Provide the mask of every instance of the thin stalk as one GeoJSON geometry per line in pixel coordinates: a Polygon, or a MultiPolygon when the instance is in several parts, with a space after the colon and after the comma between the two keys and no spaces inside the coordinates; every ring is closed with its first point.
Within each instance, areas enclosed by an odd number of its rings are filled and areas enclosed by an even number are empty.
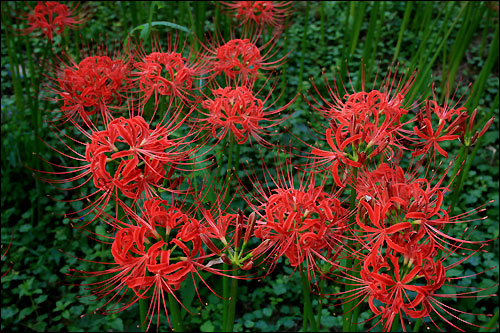
{"type": "Polygon", "coordinates": [[[148,308],[148,300],[146,299],[140,298],[139,300],[140,320],[140,327],[142,332],[146,332],[147,330],[146,320],[147,316],[148,308]]]}
{"type": "Polygon", "coordinates": [[[192,32],[192,34],[190,34],[191,41],[191,45],[197,45],[197,40],[194,35],[196,32],[195,28],[196,29],[190,5],[190,2],[187,1],[183,2],[183,3],[188,14],[189,24],[189,26],[192,32]]]}
{"type": "MultiPolygon", "coordinates": [[[[223,315],[222,326],[221,330],[226,333],[226,328],[228,317],[229,309],[229,305],[230,301],[229,298],[230,293],[229,278],[225,276],[222,276],[223,281],[223,315]]],[[[224,263],[223,265],[223,269],[224,271],[228,271],[230,266],[224,263]]]]}
{"type": "Polygon", "coordinates": [[[306,2],[305,14],[304,19],[304,27],[301,46],[302,53],[301,54],[300,66],[298,82],[298,91],[301,92],[302,88],[302,84],[304,68],[305,54],[306,54],[307,40],[308,23],[309,15],[309,2],[306,2]]]}
{"type": "MultiPolygon", "coordinates": [[[[450,207],[449,214],[451,216],[453,216],[453,212],[456,204],[461,192],[462,185],[464,173],[464,167],[467,160],[468,155],[469,151],[469,146],[465,146],[464,149],[464,153],[462,158],[463,159],[458,161],[458,164],[462,166],[459,173],[458,178],[458,182],[454,190],[453,189],[453,194],[452,203],[450,207]],[[464,165],[461,164],[464,163],[464,165]]],[[[445,229],[445,233],[449,230],[450,224],[446,224],[445,229]]]]}
{"type": "Polygon", "coordinates": [[[391,329],[391,332],[398,332],[399,330],[399,326],[400,314],[396,314],[393,321],[391,329]]]}
{"type": "Polygon", "coordinates": [[[416,92],[420,92],[420,88],[424,81],[428,79],[428,75],[435,61],[440,53],[442,49],[449,37],[455,26],[461,17],[465,9],[465,5],[456,17],[452,24],[449,28],[442,40],[437,49],[431,49],[434,54],[430,60],[426,61],[427,67],[419,75],[419,79],[417,79],[415,83],[412,87],[407,95],[411,97],[409,103],[411,103],[415,97],[416,92]]]}
{"type": "Polygon", "coordinates": [[[350,54],[351,56],[354,52],[356,48],[359,37],[359,35],[364,18],[364,14],[367,3],[367,2],[363,1],[362,2],[358,2],[355,4],[359,7],[354,11],[354,17],[353,28],[351,36],[350,54]]]}
{"type": "Polygon", "coordinates": [[[131,7],[130,10],[132,18],[132,23],[134,28],[138,26],[137,8],[137,3],[136,1],[133,1],[129,2],[129,3],[131,7]]]}
{"type": "MultiPolygon", "coordinates": [[[[382,28],[384,26],[383,21],[385,13],[385,3],[383,0],[379,11],[381,13],[380,16],[380,23],[375,25],[376,29],[375,39],[371,47],[371,56],[369,61],[366,79],[366,82],[370,82],[373,71],[373,65],[375,58],[376,53],[377,51],[378,43],[380,39],[382,28]]],[[[378,23],[378,18],[377,21],[378,23]]]]}
{"type": "Polygon", "coordinates": [[[184,332],[184,328],[182,319],[178,303],[174,296],[170,293],[168,293],[168,298],[169,300],[171,321],[173,325],[173,329],[177,332],[184,332]]]}
{"type": "MultiPolygon", "coordinates": [[[[228,333],[228,323],[231,318],[231,310],[232,304],[230,299],[232,284],[230,288],[229,277],[223,276],[223,295],[224,299],[223,304],[223,331],[228,333]]],[[[235,139],[231,132],[229,132],[229,141],[228,162],[228,166],[226,172],[226,178],[228,188],[226,190],[224,200],[227,203],[230,181],[231,172],[233,161],[232,162],[233,155],[233,151],[234,143],[235,139]]],[[[224,263],[223,268],[226,272],[229,268],[229,265],[225,264],[224,263]]],[[[231,322],[234,322],[234,313],[232,313],[233,318],[231,322]]]]}
{"type": "Polygon", "coordinates": [[[394,55],[392,62],[393,60],[393,62],[398,58],[402,41],[404,33],[406,29],[407,24],[408,24],[411,12],[411,8],[413,3],[412,1],[408,1],[406,7],[399,35],[394,55]]]}
{"type": "Polygon", "coordinates": [[[312,305],[310,295],[309,284],[307,278],[304,273],[302,269],[300,269],[300,273],[302,285],[304,299],[304,310],[303,317],[304,315],[303,326],[303,332],[307,332],[307,321],[309,321],[311,328],[312,333],[318,331],[312,308],[312,305]]]}
{"type": "Polygon", "coordinates": [[[319,331],[321,327],[322,306],[322,294],[324,289],[324,285],[325,279],[323,278],[324,279],[320,279],[319,288],[319,296],[317,310],[317,318],[316,322],[317,330],[319,331]]]}
{"type": "Polygon", "coordinates": [[[486,41],[489,30],[490,32],[491,18],[490,11],[487,11],[487,15],[485,21],[486,21],[485,24],[482,35],[480,48],[478,53],[480,57],[482,57],[484,53],[486,45],[486,41]]]}
{"type": "MultiPolygon", "coordinates": [[[[286,81],[287,62],[283,63],[282,71],[281,94],[281,98],[280,103],[285,97],[285,92],[287,80],[286,81]]],[[[283,51],[284,55],[286,55],[288,51],[288,33],[289,29],[285,29],[284,43],[283,47],[283,51]]],[[[289,16],[287,16],[285,22],[285,26],[288,26],[289,20],[289,16]]]]}
{"type": "MultiPolygon", "coordinates": [[[[228,155],[228,165],[226,173],[227,186],[229,187],[231,174],[232,174],[233,158],[233,153],[235,141],[235,138],[233,134],[229,132],[229,137],[230,135],[229,142],[230,140],[228,155]]],[[[228,197],[228,194],[230,189],[228,188],[226,192],[225,199],[224,201],[226,201],[228,197]]]]}
{"type": "MultiPolygon", "coordinates": [[[[351,301],[344,304],[343,329],[344,332],[351,332],[352,312],[353,307],[356,303],[356,299],[351,300],[351,301]]],[[[350,211],[355,210],[356,198],[356,190],[354,186],[351,188],[350,199],[350,211]]],[[[352,258],[342,258],[343,265],[348,270],[352,268],[353,262],[352,258]]],[[[353,179],[357,180],[357,169],[353,167],[353,179]]],[[[354,223],[355,215],[356,214],[352,214],[350,218],[349,224],[351,225],[354,223]]],[[[349,284],[345,284],[345,291],[347,292],[353,288],[349,284]]],[[[350,283],[347,278],[345,283],[350,283]]],[[[348,245],[352,243],[352,241],[348,241],[348,245]]]]}
{"type": "MultiPolygon", "coordinates": [[[[325,49],[325,34],[324,15],[324,3],[322,0],[320,3],[320,33],[321,39],[322,49],[325,49]]],[[[288,15],[287,17],[287,22],[288,20],[288,15]]]]}
{"type": "Polygon", "coordinates": [[[371,72],[370,68],[372,64],[367,62],[374,46],[373,38],[376,30],[378,28],[376,24],[378,19],[378,12],[380,4],[377,0],[373,5],[371,12],[369,24],[366,37],[364,46],[362,59],[363,59],[365,65],[367,65],[369,71],[371,72]]]}
{"type": "Polygon", "coordinates": [[[155,3],[153,0],[150,5],[149,11],[148,24],[147,31],[146,35],[148,36],[148,40],[151,40],[151,27],[153,15],[155,7],[155,3]]]}
{"type": "Polygon", "coordinates": [[[423,320],[421,318],[417,319],[417,320],[413,329],[413,332],[419,332],[421,324],[422,324],[423,320]]]}
{"type": "MultiPolygon", "coordinates": [[[[234,328],[234,322],[236,306],[237,301],[238,289],[238,279],[234,278],[232,278],[231,283],[231,290],[230,294],[229,307],[227,316],[226,327],[226,332],[233,332],[234,328]]],[[[234,275],[237,275],[237,266],[233,264],[234,271],[234,275]]]]}

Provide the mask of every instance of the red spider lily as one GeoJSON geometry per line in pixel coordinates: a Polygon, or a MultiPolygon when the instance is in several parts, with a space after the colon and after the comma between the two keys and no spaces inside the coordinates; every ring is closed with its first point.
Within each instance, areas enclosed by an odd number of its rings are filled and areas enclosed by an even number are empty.
{"type": "Polygon", "coordinates": [[[436,100],[427,100],[424,108],[417,114],[418,126],[414,126],[413,130],[420,140],[416,144],[418,148],[411,155],[416,156],[424,155],[432,149],[435,158],[435,152],[438,152],[446,158],[448,158],[448,153],[439,146],[439,142],[458,139],[468,117],[467,110],[463,107],[457,107],[460,100],[452,106],[450,101],[447,98],[443,107],[439,106],[436,100]],[[433,115],[437,116],[438,120],[437,128],[433,129],[433,115]]]}
{"type": "Polygon", "coordinates": [[[325,80],[332,103],[322,97],[317,88],[313,83],[314,88],[321,98],[322,104],[311,95],[311,101],[306,100],[309,105],[330,122],[324,136],[331,150],[326,150],[311,146],[301,140],[312,149],[311,155],[317,160],[310,165],[315,167],[326,166],[332,170],[335,181],[339,186],[344,186],[338,174],[339,167],[348,172],[347,167],[358,168],[366,162],[377,156],[385,155],[390,159],[394,157],[395,148],[401,153],[406,147],[400,142],[407,137],[403,126],[414,119],[401,123],[401,117],[408,114],[408,110],[404,105],[405,98],[415,78],[415,72],[409,75],[400,77],[395,88],[397,67],[393,76],[391,67],[388,76],[382,81],[381,89],[377,90],[365,91],[365,85],[362,81],[362,91],[344,95],[342,99],[334,80],[334,90],[329,85],[325,75],[325,80]]]}
{"type": "Polygon", "coordinates": [[[55,77],[48,77],[52,82],[48,89],[59,96],[53,100],[63,102],[61,109],[65,121],[69,120],[74,123],[81,119],[90,128],[97,120],[92,121],[90,117],[97,113],[100,114],[105,123],[113,119],[112,112],[127,109],[125,102],[130,102],[130,96],[134,86],[130,76],[132,58],[117,49],[111,56],[107,50],[97,45],[97,52],[91,51],[84,55],[84,59],[77,64],[72,57],[66,54],[66,62],[61,59],[61,64],[55,71],[55,77]]]}
{"type": "Polygon", "coordinates": [[[155,98],[155,109],[157,109],[159,101],[158,95],[172,97],[170,104],[175,98],[190,105],[197,101],[194,91],[201,88],[195,84],[196,80],[200,80],[208,71],[204,62],[204,54],[193,54],[193,49],[191,49],[188,55],[184,56],[185,44],[179,49],[179,41],[176,37],[172,46],[171,35],[169,39],[168,51],[163,51],[159,41],[155,36],[155,44],[151,53],[147,54],[141,44],[138,49],[138,59],[134,65],[137,71],[132,74],[137,78],[133,80],[138,81],[140,90],[144,95],[141,99],[144,105],[153,94],[155,98]]]}
{"type": "Polygon", "coordinates": [[[241,21],[240,25],[247,24],[254,24],[262,29],[265,26],[271,26],[277,28],[282,28],[286,18],[290,13],[291,5],[294,3],[290,1],[235,1],[233,2],[222,2],[229,10],[233,12],[237,20],[241,21]]]}
{"type": "Polygon", "coordinates": [[[324,188],[325,177],[323,177],[319,185],[316,184],[316,173],[298,172],[285,156],[284,167],[278,156],[276,163],[278,176],[273,177],[265,165],[264,180],[267,185],[271,180],[275,187],[265,186],[253,175],[252,184],[257,193],[253,198],[244,197],[256,215],[255,229],[254,236],[269,242],[266,260],[271,263],[271,269],[275,266],[278,258],[284,255],[289,259],[291,265],[295,267],[307,267],[314,272],[319,270],[316,260],[323,260],[333,266],[337,266],[336,260],[348,247],[345,241],[347,234],[349,213],[338,198],[339,193],[335,194],[326,192],[324,188]],[[293,174],[298,174],[299,185],[294,182],[293,174]]]}
{"type": "Polygon", "coordinates": [[[62,34],[66,28],[73,29],[79,25],[83,24],[86,20],[84,13],[78,12],[78,4],[74,7],[70,9],[67,5],[62,4],[55,1],[39,1],[33,10],[27,3],[30,12],[23,15],[28,22],[29,27],[23,30],[22,34],[29,34],[35,31],[39,31],[48,38],[49,41],[52,42],[53,34],[62,34]]]}
{"type": "MultiPolygon", "coordinates": [[[[449,311],[454,309],[438,301],[438,297],[444,298],[452,296],[461,297],[476,297],[471,295],[490,288],[479,288],[472,292],[459,293],[454,295],[440,294],[439,290],[451,279],[446,276],[449,269],[458,265],[479,251],[479,249],[452,265],[444,266],[443,262],[449,255],[442,257],[437,257],[438,252],[432,243],[419,244],[411,240],[408,247],[411,251],[403,254],[388,248],[378,247],[373,247],[363,260],[358,277],[343,271],[333,276],[347,278],[355,287],[348,291],[333,295],[346,302],[354,302],[358,307],[366,298],[374,316],[362,322],[367,322],[377,317],[381,317],[369,331],[382,322],[382,331],[390,331],[396,317],[398,314],[402,330],[406,331],[405,321],[409,322],[408,318],[428,318],[437,328],[441,330],[430,315],[434,312],[444,321],[458,330],[463,331],[442,315],[441,311],[465,323],[468,323],[449,311]]],[[[469,324],[474,326],[481,327],[470,323],[469,324]]],[[[465,312],[454,310],[461,313],[465,312]]]]}
{"type": "Polygon", "coordinates": [[[205,263],[213,254],[206,254],[202,246],[206,230],[211,228],[205,221],[194,218],[196,206],[186,207],[185,202],[180,202],[179,195],[173,194],[169,201],[156,198],[145,201],[139,208],[137,213],[128,208],[127,212],[128,223],[103,213],[103,222],[119,229],[114,236],[104,236],[112,242],[111,251],[115,262],[103,263],[113,267],[104,271],[94,272],[75,271],[87,275],[99,276],[113,275],[103,281],[91,284],[93,294],[99,299],[106,297],[110,299],[99,309],[110,308],[102,312],[106,314],[117,313],[129,307],[143,297],[151,300],[147,316],[149,320],[147,330],[151,325],[153,314],[157,314],[157,326],[159,323],[160,307],[168,314],[164,296],[170,294],[182,305],[175,293],[190,275],[195,283],[195,275],[199,277],[207,287],[213,292],[198,271],[203,270],[217,274],[226,275],[219,270],[212,268],[213,262],[205,263]],[[123,302],[129,289],[133,291],[130,300],[123,302]]]}
{"type": "MultiPolygon", "coordinates": [[[[392,237],[398,233],[404,236],[411,233],[413,242],[430,242],[440,249],[448,251],[457,251],[457,242],[470,244],[483,243],[460,240],[443,232],[446,225],[470,222],[463,219],[476,212],[483,211],[481,207],[461,215],[449,218],[448,212],[442,207],[444,195],[450,191],[448,187],[442,185],[444,178],[451,166],[446,169],[441,178],[429,180],[418,175],[416,171],[412,173],[404,173],[400,167],[391,168],[388,164],[381,164],[378,169],[368,173],[364,168],[359,174],[356,180],[357,197],[360,201],[356,221],[366,241],[376,247],[385,244],[390,248],[401,253],[407,253],[402,244],[394,241],[392,237]]],[[[460,250],[471,250],[461,246],[460,250]]]]}
{"type": "Polygon", "coordinates": [[[96,217],[87,223],[91,222],[104,210],[112,196],[121,205],[120,195],[133,199],[134,204],[141,196],[147,199],[157,196],[156,189],[160,189],[168,191],[177,191],[178,182],[173,179],[173,170],[178,169],[177,165],[182,162],[198,148],[188,147],[188,136],[172,139],[172,135],[181,125],[185,118],[179,121],[175,118],[171,119],[169,124],[158,125],[153,129],[140,115],[128,119],[121,117],[110,122],[104,131],[92,131],[88,132],[79,128],[87,138],[88,142],[82,142],[65,135],[69,139],[86,148],[83,154],[71,147],[60,138],[59,139],[75,157],[51,147],[62,155],[78,161],[82,164],[76,167],[69,167],[47,162],[68,171],[51,172],[35,170],[42,173],[66,175],[72,176],[62,179],[41,178],[48,182],[58,184],[74,182],[87,177],[85,181],[70,188],[75,189],[80,188],[92,179],[97,190],[78,200],[98,196],[90,205],[77,212],[66,215],[73,215],[90,208],[98,210],[96,217]],[[163,188],[162,183],[167,180],[173,188],[163,188]]]}
{"type": "Polygon", "coordinates": [[[274,84],[267,96],[263,100],[256,97],[260,91],[255,94],[252,92],[253,84],[233,87],[217,88],[212,90],[213,98],[207,97],[201,104],[206,111],[199,112],[207,118],[197,119],[197,121],[202,128],[206,128],[211,132],[212,136],[220,141],[229,133],[233,134],[238,144],[242,144],[251,138],[255,139],[259,144],[266,146],[272,145],[262,136],[277,135],[276,131],[271,131],[270,129],[280,124],[289,118],[291,114],[281,117],[282,112],[295,102],[295,98],[285,105],[274,110],[268,110],[277,102],[273,102],[270,106],[265,106],[271,96],[275,86],[274,84]]]}
{"type": "Polygon", "coordinates": [[[278,35],[276,34],[268,41],[258,48],[257,43],[260,37],[260,33],[256,33],[250,38],[245,37],[239,38],[233,38],[226,42],[217,40],[210,42],[208,46],[202,45],[208,53],[206,57],[210,64],[212,74],[212,78],[223,74],[227,80],[238,81],[245,84],[267,74],[263,73],[274,70],[281,65],[286,56],[276,60],[269,61],[275,56],[279,49],[273,50],[276,43],[278,35]]]}
{"type": "Polygon", "coordinates": [[[144,192],[147,197],[151,197],[151,190],[146,189],[158,184],[164,177],[163,167],[168,163],[173,164],[181,160],[186,156],[186,152],[180,151],[180,141],[168,139],[168,135],[172,132],[169,128],[157,125],[156,129],[149,129],[149,125],[139,115],[131,119],[126,119],[121,117],[110,122],[105,131],[93,132],[92,141],[86,148],[86,157],[94,177],[94,183],[96,187],[107,188],[111,183],[119,189],[127,197],[135,199],[144,192]],[[120,163],[112,176],[109,171],[113,162],[120,163]],[[144,163],[144,171],[140,167],[139,162],[144,163]]]}

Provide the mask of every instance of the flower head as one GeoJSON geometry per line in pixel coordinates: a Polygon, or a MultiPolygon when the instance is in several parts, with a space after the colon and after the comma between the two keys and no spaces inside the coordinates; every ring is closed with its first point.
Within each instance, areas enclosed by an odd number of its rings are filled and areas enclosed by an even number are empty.
{"type": "Polygon", "coordinates": [[[155,39],[155,44],[151,53],[146,53],[142,46],[139,46],[138,59],[134,64],[136,70],[133,72],[134,80],[139,83],[139,88],[143,96],[141,100],[145,104],[153,94],[155,97],[155,108],[158,107],[159,100],[158,96],[169,96],[172,98],[171,103],[175,100],[179,100],[186,104],[190,105],[197,100],[194,91],[200,88],[195,83],[196,80],[201,78],[207,71],[206,65],[203,61],[203,55],[198,53],[194,54],[192,49],[188,55],[184,55],[185,44],[181,49],[178,45],[180,40],[176,39],[172,46],[172,37],[169,37],[169,42],[168,49],[164,51],[161,46],[159,41],[155,39]]]}
{"type": "Polygon", "coordinates": [[[336,260],[342,253],[347,251],[345,237],[348,226],[348,211],[338,197],[339,193],[328,193],[324,187],[325,177],[317,184],[317,173],[299,172],[286,157],[285,163],[281,163],[278,156],[276,163],[278,176],[271,175],[265,166],[266,179],[273,181],[274,189],[269,186],[270,181],[265,185],[254,177],[252,180],[252,184],[256,191],[255,197],[251,198],[244,196],[257,217],[254,235],[268,243],[269,250],[266,257],[273,268],[280,256],[286,256],[294,267],[307,267],[311,270],[320,270],[317,266],[317,260],[323,260],[329,263],[332,267],[337,265],[336,260]],[[298,178],[298,184],[294,178],[295,174],[298,178]]]}
{"type": "Polygon", "coordinates": [[[126,109],[133,87],[133,83],[130,78],[131,64],[131,57],[117,50],[112,54],[108,54],[108,50],[98,46],[95,54],[86,54],[78,64],[67,54],[67,64],[63,63],[57,68],[55,77],[51,79],[52,83],[49,89],[59,96],[54,100],[63,102],[61,109],[63,114],[62,119],[77,122],[79,118],[89,127],[98,120],[91,117],[97,113],[105,123],[113,118],[112,113],[116,111],[126,109]]]}
{"type": "Polygon", "coordinates": [[[282,28],[286,17],[290,14],[291,1],[233,1],[232,3],[224,2],[222,3],[230,9],[237,20],[239,20],[241,25],[245,24],[254,25],[260,28],[267,26],[271,26],[277,28],[282,28]]]}
{"type": "Polygon", "coordinates": [[[73,8],[69,9],[67,5],[54,1],[39,1],[33,10],[28,4],[31,11],[25,15],[28,22],[29,27],[23,30],[25,35],[35,31],[39,31],[48,38],[51,43],[54,34],[62,34],[66,28],[73,29],[77,26],[85,22],[85,18],[77,10],[78,4],[73,8]]]}
{"type": "Polygon", "coordinates": [[[207,46],[203,46],[206,50],[208,54],[205,56],[209,63],[213,78],[220,75],[224,75],[227,80],[242,82],[244,84],[255,80],[260,76],[264,76],[269,74],[269,72],[279,67],[286,56],[273,61],[270,59],[276,55],[277,50],[273,50],[277,40],[278,35],[276,34],[268,41],[259,47],[258,44],[260,33],[256,33],[251,37],[233,38],[226,42],[217,40],[212,42],[207,46]]]}
{"type": "Polygon", "coordinates": [[[264,100],[257,98],[251,90],[252,86],[244,86],[217,88],[212,90],[213,98],[207,97],[201,104],[205,112],[201,112],[206,118],[199,119],[198,123],[209,129],[213,136],[221,140],[230,132],[235,137],[238,144],[243,144],[251,137],[261,144],[268,145],[268,143],[262,136],[276,134],[269,130],[286,120],[289,116],[279,118],[281,112],[294,102],[294,99],[284,106],[275,110],[269,110],[270,107],[263,106],[271,95],[271,91],[264,100]]]}

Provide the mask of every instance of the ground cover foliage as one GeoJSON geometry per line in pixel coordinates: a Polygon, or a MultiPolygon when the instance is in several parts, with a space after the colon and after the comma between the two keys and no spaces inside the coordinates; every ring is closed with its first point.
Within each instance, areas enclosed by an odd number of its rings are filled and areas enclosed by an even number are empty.
{"type": "MultiPolygon", "coordinates": [[[[499,230],[498,184],[499,146],[498,99],[499,86],[498,65],[498,3],[434,2],[339,2],[294,2],[288,27],[277,42],[282,55],[289,53],[273,98],[279,97],[282,105],[294,98],[300,89],[306,97],[313,88],[311,81],[327,96],[322,73],[333,83],[333,73],[356,87],[360,86],[362,63],[366,82],[373,82],[376,75],[383,77],[395,60],[401,68],[413,66],[420,70],[416,83],[418,94],[430,94],[433,81],[436,95],[443,100],[448,79],[451,91],[469,98],[467,105],[478,109],[477,118],[484,122],[494,114],[497,118],[478,144],[479,148],[469,154],[470,167],[454,214],[461,214],[494,199],[486,208],[487,219],[472,222],[469,228],[476,228],[470,241],[498,238],[499,230]]],[[[34,2],[2,2],[2,62],[1,66],[2,178],[2,255],[10,243],[10,248],[2,260],[2,286],[2,329],[44,331],[139,331],[139,305],[135,304],[121,313],[104,316],[92,313],[105,301],[95,301],[83,284],[95,281],[67,276],[68,269],[77,267],[84,271],[96,271],[91,263],[78,260],[109,261],[112,255],[101,243],[86,237],[62,214],[83,207],[82,202],[68,203],[71,193],[37,180],[32,169],[43,169],[43,163],[34,153],[61,164],[67,163],[61,156],[43,144],[39,138],[54,146],[61,145],[44,119],[59,106],[50,99],[50,92],[42,89],[37,103],[32,97],[34,92],[29,57],[35,66],[47,55],[47,41],[41,37],[20,36],[15,31],[26,27],[17,14],[35,6],[34,2]]],[[[222,32],[237,23],[216,9],[222,4],[215,2],[85,2],[82,6],[89,18],[82,29],[53,36],[52,50],[57,54],[63,47],[76,56],[79,51],[77,44],[86,41],[124,41],[125,36],[136,27],[149,22],[169,22],[190,28],[201,35],[215,30],[214,17],[219,16],[222,32]]],[[[272,274],[261,280],[240,281],[234,331],[299,331],[302,327],[302,298],[300,276],[288,265],[278,265],[272,274]]],[[[221,330],[223,302],[208,290],[200,288],[201,304],[192,289],[180,289],[180,297],[187,308],[200,315],[196,316],[182,310],[186,330],[210,332],[221,330]]],[[[471,276],[456,283],[460,287],[491,287],[499,282],[499,242],[495,240],[486,252],[479,252],[454,269],[455,276],[471,276]]],[[[463,320],[483,326],[492,318],[467,313],[498,313],[499,296],[448,299],[446,305],[467,312],[460,315],[463,320]]],[[[291,108],[296,111],[283,125],[301,139],[313,144],[315,117],[302,97],[297,99],[291,108]]],[[[323,299],[320,322],[321,331],[342,331],[342,307],[335,302],[323,299]]],[[[254,146],[243,145],[240,152],[240,160],[255,161],[254,168],[259,167],[260,153],[254,146]]],[[[360,311],[358,330],[366,330],[374,325],[367,304],[360,311]]],[[[219,278],[202,273],[202,277],[218,291],[223,287],[219,278]]],[[[274,164],[274,156],[272,150],[262,150],[264,163],[274,164]]],[[[459,151],[461,144],[456,140],[442,146],[459,151]]],[[[340,292],[339,285],[326,286],[326,293],[340,292]]],[[[458,321],[456,325],[467,330],[480,330],[458,321]]],[[[161,320],[159,330],[170,330],[167,321],[161,320]]],[[[496,293],[498,286],[478,294],[478,296],[496,293]]],[[[295,137],[284,134],[281,140],[295,142],[295,137]]],[[[456,292],[455,288],[444,286],[446,294],[456,292]]],[[[105,233],[97,223],[94,227],[97,234],[105,233]]],[[[313,308],[318,308],[318,297],[312,297],[313,308]]],[[[243,207],[246,203],[240,198],[234,205],[243,207]]],[[[246,175],[243,167],[237,173],[242,179],[246,175]]],[[[434,329],[428,322],[420,330],[434,329]]],[[[162,26],[157,24],[153,29],[161,34],[162,26]]],[[[145,28],[135,30],[138,38],[145,28]]],[[[181,33],[181,38],[191,38],[181,33]]]]}

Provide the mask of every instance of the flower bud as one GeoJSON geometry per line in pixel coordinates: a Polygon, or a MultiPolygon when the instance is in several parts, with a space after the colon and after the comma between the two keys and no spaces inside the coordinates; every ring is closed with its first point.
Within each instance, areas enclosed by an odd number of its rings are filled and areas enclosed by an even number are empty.
{"type": "Polygon", "coordinates": [[[214,253],[218,255],[221,255],[221,253],[219,249],[215,246],[211,240],[207,235],[202,233],[201,235],[200,233],[200,237],[204,244],[214,253]]]}
{"type": "Polygon", "coordinates": [[[253,261],[249,261],[245,263],[241,268],[241,269],[246,270],[250,270],[253,266],[253,261]]]}
{"type": "Polygon", "coordinates": [[[248,224],[244,237],[244,244],[246,244],[249,240],[253,232],[255,225],[256,220],[256,216],[255,212],[252,212],[249,216],[248,220],[248,224]]]}
{"type": "Polygon", "coordinates": [[[222,254],[221,257],[222,260],[225,264],[230,265],[232,264],[232,262],[226,254],[222,254]]]}

